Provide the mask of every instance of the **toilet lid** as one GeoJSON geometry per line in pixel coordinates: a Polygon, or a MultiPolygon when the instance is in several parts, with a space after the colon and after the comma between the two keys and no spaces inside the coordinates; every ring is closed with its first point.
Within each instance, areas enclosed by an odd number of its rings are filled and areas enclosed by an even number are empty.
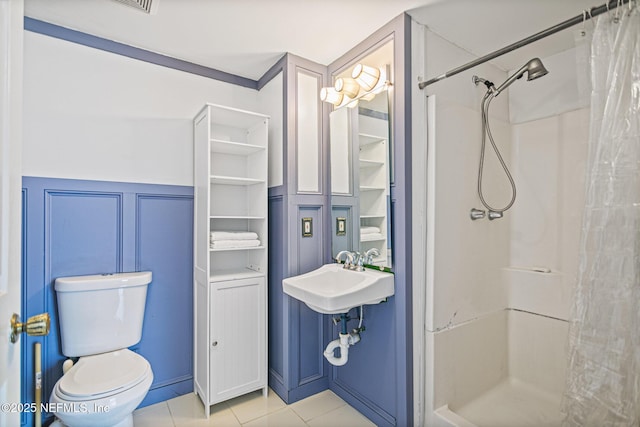
{"type": "Polygon", "coordinates": [[[133,387],[145,378],[150,368],[149,363],[141,356],[127,349],[118,351],[83,357],[62,377],[59,383],[59,390],[71,398],[86,397],[96,398],[100,396],[117,393],[133,387]]]}

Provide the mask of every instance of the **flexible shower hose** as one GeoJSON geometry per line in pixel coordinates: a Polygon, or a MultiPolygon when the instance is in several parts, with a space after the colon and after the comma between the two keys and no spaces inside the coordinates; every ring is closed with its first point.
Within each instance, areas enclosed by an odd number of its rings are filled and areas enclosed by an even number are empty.
{"type": "Polygon", "coordinates": [[[482,132],[481,149],[478,174],[478,195],[483,206],[490,211],[501,213],[506,211],[514,204],[516,197],[516,185],[500,152],[496,145],[490,129],[488,112],[490,103],[495,96],[492,90],[488,90],[484,96],[482,102],[482,132]],[[486,142],[486,136],[488,136],[489,140],[504,171],[510,183],[512,190],[512,196],[510,201],[504,208],[496,208],[489,205],[485,200],[482,190],[482,184],[484,161],[486,142]]]}

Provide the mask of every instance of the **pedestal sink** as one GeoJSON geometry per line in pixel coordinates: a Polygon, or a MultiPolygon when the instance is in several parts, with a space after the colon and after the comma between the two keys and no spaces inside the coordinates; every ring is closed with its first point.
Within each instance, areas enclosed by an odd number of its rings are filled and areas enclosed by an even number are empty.
{"type": "Polygon", "coordinates": [[[367,304],[376,304],[384,300],[388,297],[394,295],[394,278],[393,274],[365,268],[365,271],[356,271],[343,268],[342,264],[335,263],[325,265],[308,273],[284,279],[283,284],[284,293],[301,301],[315,311],[325,314],[333,314],[346,313],[352,308],[367,304]]]}

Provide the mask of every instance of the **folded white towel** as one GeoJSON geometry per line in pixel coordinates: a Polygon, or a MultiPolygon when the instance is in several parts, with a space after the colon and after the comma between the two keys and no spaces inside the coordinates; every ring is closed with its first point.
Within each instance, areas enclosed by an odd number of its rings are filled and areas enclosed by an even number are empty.
{"type": "Polygon", "coordinates": [[[380,233],[369,233],[365,234],[361,234],[361,239],[359,239],[363,242],[368,241],[380,240],[384,238],[382,234],[380,233]]]}
{"type": "Polygon", "coordinates": [[[254,240],[258,239],[258,234],[254,232],[246,232],[224,231],[211,231],[210,234],[210,241],[235,240],[254,240]]]}
{"type": "Polygon", "coordinates": [[[361,235],[366,234],[371,234],[376,233],[380,234],[381,231],[379,227],[371,226],[362,226],[360,229],[360,231],[361,235]]]}
{"type": "Polygon", "coordinates": [[[228,249],[241,248],[256,247],[260,246],[260,240],[219,240],[210,242],[210,249],[228,249]]]}

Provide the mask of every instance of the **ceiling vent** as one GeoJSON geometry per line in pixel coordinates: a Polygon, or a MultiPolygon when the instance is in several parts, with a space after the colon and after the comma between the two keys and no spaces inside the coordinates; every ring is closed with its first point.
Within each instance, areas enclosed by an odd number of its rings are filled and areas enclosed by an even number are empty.
{"type": "Polygon", "coordinates": [[[154,14],[157,10],[157,5],[159,0],[114,0],[122,4],[124,4],[145,12],[149,14],[154,14]]]}

